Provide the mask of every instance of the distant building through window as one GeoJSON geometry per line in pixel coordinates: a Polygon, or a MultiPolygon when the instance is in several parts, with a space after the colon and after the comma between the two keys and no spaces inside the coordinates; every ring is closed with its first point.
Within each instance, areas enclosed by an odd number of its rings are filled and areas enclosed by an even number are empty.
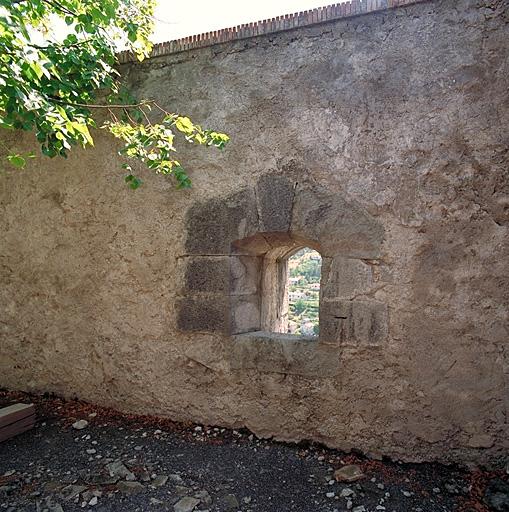
{"type": "Polygon", "coordinates": [[[289,305],[288,316],[288,333],[304,335],[305,336],[317,336],[319,332],[319,302],[322,258],[318,252],[309,248],[302,248],[288,259],[288,269],[289,273],[288,284],[288,301],[289,305]]]}

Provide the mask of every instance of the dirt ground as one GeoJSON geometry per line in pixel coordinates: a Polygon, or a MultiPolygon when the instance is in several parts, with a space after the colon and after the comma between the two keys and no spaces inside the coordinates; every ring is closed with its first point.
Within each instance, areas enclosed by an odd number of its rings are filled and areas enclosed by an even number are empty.
{"type": "Polygon", "coordinates": [[[333,512],[350,511],[481,512],[505,510],[503,491],[498,503],[491,498],[500,486],[509,486],[505,469],[495,472],[469,472],[461,468],[434,464],[408,464],[373,460],[311,444],[290,445],[256,438],[248,431],[235,431],[212,426],[179,423],[152,417],[127,415],[78,401],[0,390],[0,407],[20,403],[35,403],[37,417],[36,428],[0,444],[0,511],[65,511],[86,510],[103,511],[238,512],[333,512]],[[360,474],[356,481],[338,481],[337,470],[353,465],[360,474]],[[79,429],[76,423],[86,419],[87,425],[79,429]]]}

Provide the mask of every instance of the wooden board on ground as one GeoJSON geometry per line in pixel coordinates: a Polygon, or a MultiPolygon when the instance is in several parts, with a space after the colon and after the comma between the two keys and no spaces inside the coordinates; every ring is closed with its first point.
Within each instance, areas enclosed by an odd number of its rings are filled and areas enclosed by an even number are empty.
{"type": "Polygon", "coordinates": [[[33,428],[35,424],[35,406],[32,404],[23,404],[19,403],[11,406],[0,409],[0,442],[8,439],[33,428]]]}

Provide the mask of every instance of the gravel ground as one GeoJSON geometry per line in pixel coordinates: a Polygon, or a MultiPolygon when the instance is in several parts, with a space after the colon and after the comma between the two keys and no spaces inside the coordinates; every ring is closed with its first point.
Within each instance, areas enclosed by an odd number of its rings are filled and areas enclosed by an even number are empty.
{"type": "Polygon", "coordinates": [[[506,472],[468,472],[459,468],[432,464],[401,464],[388,461],[375,461],[315,445],[291,445],[258,439],[249,432],[176,422],[148,417],[125,415],[77,401],[65,401],[55,397],[37,397],[16,392],[0,391],[0,408],[19,402],[36,404],[37,422],[34,429],[0,444],[0,511],[133,511],[286,512],[396,511],[435,512],[509,510],[489,501],[500,487],[508,486],[506,472]],[[338,470],[345,468],[361,473],[358,480],[352,482],[338,481],[338,470]],[[80,419],[88,424],[82,429],[75,428],[80,419]]]}

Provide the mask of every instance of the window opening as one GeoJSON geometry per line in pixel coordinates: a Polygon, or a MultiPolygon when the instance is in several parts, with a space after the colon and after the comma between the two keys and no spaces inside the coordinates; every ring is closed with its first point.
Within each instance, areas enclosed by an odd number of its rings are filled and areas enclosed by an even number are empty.
{"type": "Polygon", "coordinates": [[[288,311],[288,320],[287,333],[296,334],[307,336],[318,336],[319,332],[319,309],[321,270],[322,257],[318,252],[310,248],[303,248],[298,251],[289,258],[288,263],[288,302],[289,306],[288,311]]]}
{"type": "Polygon", "coordinates": [[[230,332],[234,334],[252,332],[278,333],[309,337],[318,335],[320,284],[322,259],[317,247],[308,245],[308,241],[286,233],[272,232],[264,232],[233,242],[231,248],[230,271],[231,287],[230,332]],[[299,277],[298,282],[293,278],[290,284],[290,277],[299,277]],[[295,292],[302,294],[295,298],[295,292]],[[290,261],[295,268],[290,269],[290,261]],[[296,298],[303,298],[298,303],[296,298]]]}

